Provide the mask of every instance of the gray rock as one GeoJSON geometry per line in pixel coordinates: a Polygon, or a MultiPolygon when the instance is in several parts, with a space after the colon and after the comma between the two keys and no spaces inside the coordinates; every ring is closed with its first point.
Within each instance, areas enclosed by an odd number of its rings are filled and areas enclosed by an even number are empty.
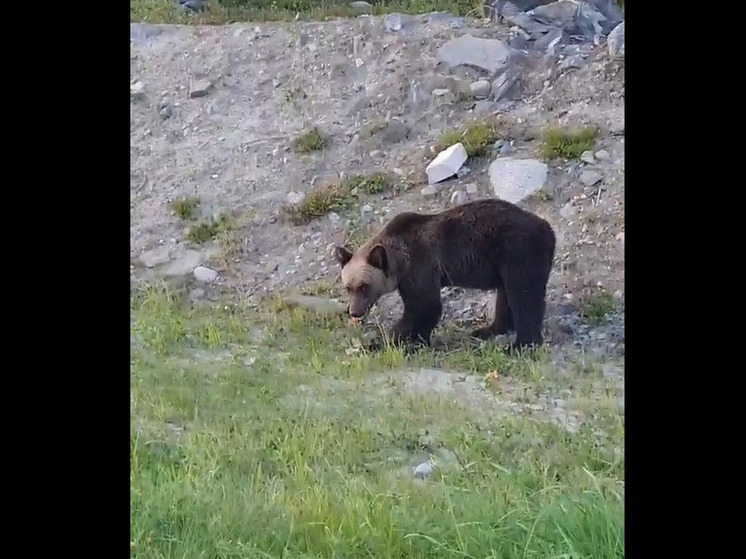
{"type": "Polygon", "coordinates": [[[483,115],[496,112],[497,108],[496,102],[487,100],[481,100],[476,102],[474,107],[473,112],[478,115],[483,115]]]}
{"type": "Polygon", "coordinates": [[[464,165],[464,166],[460,167],[458,171],[457,170],[456,175],[459,179],[464,177],[470,174],[472,170],[468,167],[464,165]]]}
{"type": "Polygon", "coordinates": [[[437,58],[452,68],[462,65],[475,67],[494,74],[505,67],[508,63],[510,48],[500,40],[478,38],[467,34],[450,40],[437,49],[437,58]]]}
{"type": "Polygon", "coordinates": [[[194,250],[186,250],[182,255],[168,264],[162,271],[164,276],[183,276],[191,274],[196,267],[203,263],[203,255],[200,251],[194,250]]]}
{"type": "Polygon", "coordinates": [[[434,187],[433,186],[429,186],[422,188],[421,195],[427,198],[431,198],[437,195],[438,190],[434,187]]]}
{"type": "Polygon", "coordinates": [[[441,88],[437,88],[432,91],[432,95],[435,97],[442,97],[449,94],[450,90],[449,89],[441,88]]]}
{"type": "Polygon", "coordinates": [[[600,173],[594,170],[584,170],[580,175],[579,179],[582,184],[589,187],[594,185],[601,181],[603,177],[600,173]]]}
{"type": "Polygon", "coordinates": [[[144,96],[144,83],[139,80],[131,83],[130,89],[131,99],[136,100],[142,99],[144,96]]]}
{"type": "Polygon", "coordinates": [[[480,80],[473,82],[470,86],[470,92],[472,96],[478,99],[483,99],[489,96],[491,89],[491,84],[486,80],[480,80]]]}
{"type": "Polygon", "coordinates": [[[432,460],[427,461],[422,463],[413,468],[413,474],[415,478],[423,479],[428,476],[434,471],[436,467],[436,463],[432,460]]]}
{"type": "Polygon", "coordinates": [[[211,81],[207,79],[195,79],[190,83],[189,97],[194,98],[206,96],[209,92],[213,85],[211,81]]]}
{"type": "Polygon", "coordinates": [[[498,101],[506,95],[517,79],[517,75],[513,72],[509,70],[506,70],[493,81],[491,88],[492,98],[494,101],[498,101]]]}
{"type": "Polygon", "coordinates": [[[625,124],[624,120],[617,120],[609,123],[609,132],[614,135],[624,135],[625,131],[625,124]]]}
{"type": "Polygon", "coordinates": [[[505,20],[512,25],[517,26],[523,30],[532,37],[537,38],[551,30],[552,26],[547,25],[538,21],[530,15],[523,13],[519,13],[514,15],[506,15],[505,20]]]}
{"type": "Polygon", "coordinates": [[[559,45],[562,44],[565,39],[565,35],[563,30],[559,28],[554,28],[534,42],[533,48],[540,52],[548,53],[559,45]]]}
{"type": "Polygon", "coordinates": [[[165,120],[169,118],[173,115],[173,106],[169,103],[162,103],[159,110],[159,114],[161,119],[165,120]]]}
{"type": "Polygon", "coordinates": [[[301,295],[288,295],[282,299],[286,304],[298,306],[308,309],[319,314],[340,314],[346,311],[345,305],[329,299],[315,296],[301,295]]]}
{"type": "Polygon", "coordinates": [[[384,26],[387,31],[392,32],[396,32],[407,26],[412,20],[411,16],[406,15],[399,13],[388,13],[384,18],[384,26]]]}
{"type": "Polygon", "coordinates": [[[139,258],[139,260],[145,267],[150,268],[166,263],[170,261],[170,249],[167,245],[163,245],[148,251],[143,252],[139,258]]]}
{"type": "Polygon", "coordinates": [[[543,188],[546,183],[548,175],[548,166],[540,161],[531,159],[501,158],[493,161],[489,168],[488,172],[491,186],[495,195],[499,198],[513,203],[517,203],[543,188]]]}
{"type": "Polygon", "coordinates": [[[577,209],[571,201],[563,206],[560,210],[559,213],[562,218],[566,220],[569,220],[576,215],[577,209]]]}
{"type": "Polygon", "coordinates": [[[209,268],[201,266],[197,266],[193,271],[194,278],[202,282],[209,283],[214,282],[218,277],[218,272],[209,268]]]}
{"type": "Polygon", "coordinates": [[[184,10],[196,13],[204,10],[204,6],[202,0],[178,0],[179,7],[184,10]]]}
{"type": "Polygon", "coordinates": [[[385,128],[381,133],[380,136],[383,142],[387,144],[395,144],[400,142],[407,138],[410,132],[411,128],[401,121],[396,119],[392,119],[387,124],[385,128]]]}
{"type": "Polygon", "coordinates": [[[593,152],[591,150],[587,150],[582,153],[580,157],[581,161],[582,161],[589,164],[593,164],[595,161],[593,152]]]}
{"type": "Polygon", "coordinates": [[[561,71],[565,71],[572,68],[576,69],[580,69],[584,64],[586,60],[585,56],[581,54],[575,54],[567,57],[559,63],[558,68],[561,71]]]}
{"type": "Polygon", "coordinates": [[[609,34],[607,38],[607,44],[609,55],[613,58],[624,58],[624,20],[619,25],[614,28],[609,34]]]}
{"type": "Polygon", "coordinates": [[[607,160],[610,156],[609,152],[603,149],[596,152],[595,157],[599,160],[604,161],[602,160],[607,160]]]}
{"type": "Polygon", "coordinates": [[[368,14],[372,13],[372,5],[367,2],[363,1],[354,1],[349,3],[350,9],[351,7],[356,14],[368,14]]]}
{"type": "Polygon", "coordinates": [[[475,184],[468,184],[466,187],[466,193],[471,196],[477,195],[479,191],[478,186],[475,184]]]}

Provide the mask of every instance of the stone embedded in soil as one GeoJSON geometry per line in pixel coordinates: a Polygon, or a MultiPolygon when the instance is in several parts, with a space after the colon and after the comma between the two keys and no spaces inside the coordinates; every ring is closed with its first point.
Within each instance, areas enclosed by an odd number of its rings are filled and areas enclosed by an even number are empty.
{"type": "Polygon", "coordinates": [[[467,194],[472,196],[478,194],[479,190],[477,185],[475,184],[468,184],[466,187],[466,192],[467,194]]]}
{"type": "Polygon", "coordinates": [[[194,269],[202,263],[204,257],[201,251],[193,250],[186,250],[177,258],[168,264],[162,271],[164,276],[184,276],[192,273],[194,269]]]}
{"type": "Polygon", "coordinates": [[[593,153],[591,150],[587,150],[582,153],[580,157],[581,161],[582,161],[589,164],[593,164],[595,162],[593,153]]]}
{"type": "Polygon", "coordinates": [[[399,31],[411,21],[411,16],[407,16],[403,14],[399,13],[388,13],[384,18],[384,26],[387,31],[391,32],[395,32],[399,31]]]}
{"type": "Polygon", "coordinates": [[[343,304],[323,297],[303,295],[289,295],[282,298],[286,304],[295,305],[308,309],[319,314],[339,314],[345,312],[346,308],[343,304]]]}
{"type": "Polygon", "coordinates": [[[486,80],[477,80],[470,85],[470,92],[473,97],[477,99],[483,99],[489,96],[491,89],[491,84],[486,80]]]}
{"type": "Polygon", "coordinates": [[[494,194],[499,198],[513,203],[517,203],[543,188],[546,183],[548,175],[548,166],[540,161],[531,159],[501,158],[492,162],[488,171],[490,181],[494,194]]]}
{"type": "Polygon", "coordinates": [[[372,5],[367,2],[363,1],[354,1],[349,3],[350,8],[352,8],[356,14],[370,14],[372,11],[372,5]]]}
{"type": "Polygon", "coordinates": [[[163,245],[147,251],[143,252],[139,258],[139,260],[145,267],[150,268],[169,262],[170,258],[170,247],[163,245]]]}
{"type": "Polygon", "coordinates": [[[589,187],[594,185],[601,181],[603,177],[599,172],[592,170],[584,170],[580,175],[579,179],[581,183],[585,186],[589,187]]]}
{"type": "Polygon", "coordinates": [[[209,283],[214,282],[218,277],[218,272],[209,268],[201,266],[197,266],[193,271],[194,278],[202,282],[209,283]]]}
{"type": "Polygon", "coordinates": [[[456,143],[442,151],[430,162],[426,168],[426,173],[428,177],[428,183],[432,185],[451,177],[457,173],[468,157],[467,153],[462,143],[456,143]]]}
{"type": "Polygon", "coordinates": [[[513,72],[509,70],[506,70],[493,81],[491,87],[491,93],[493,101],[498,101],[505,96],[516,81],[517,75],[513,72]]]}
{"type": "Polygon", "coordinates": [[[577,208],[574,206],[572,201],[570,201],[561,208],[559,212],[560,215],[563,219],[568,220],[575,216],[577,212],[577,208]]]}
{"type": "Polygon", "coordinates": [[[427,198],[431,198],[437,195],[437,190],[431,186],[428,186],[421,189],[421,195],[427,198]]]}
{"type": "Polygon", "coordinates": [[[607,46],[609,54],[612,58],[620,57],[624,57],[624,20],[619,25],[614,28],[609,34],[607,38],[607,46]]]}
{"type": "Polygon", "coordinates": [[[478,115],[482,115],[491,113],[496,112],[497,105],[494,101],[486,100],[479,100],[474,104],[473,112],[478,115]]]}
{"type": "Polygon", "coordinates": [[[507,65],[510,49],[505,43],[496,39],[482,39],[467,34],[450,40],[437,49],[437,58],[452,68],[461,65],[476,67],[491,73],[496,73],[507,65]]]}
{"type": "Polygon", "coordinates": [[[610,155],[608,151],[602,149],[598,151],[594,154],[597,159],[602,161],[607,159],[611,156],[610,155]]]}
{"type": "Polygon", "coordinates": [[[130,88],[131,98],[134,100],[138,100],[144,98],[144,83],[140,79],[131,84],[130,88]]]}
{"type": "Polygon", "coordinates": [[[586,59],[584,55],[580,54],[575,54],[569,56],[563,60],[559,63],[558,68],[561,71],[563,71],[574,68],[575,69],[580,69],[583,65],[586,59]]]}
{"type": "Polygon", "coordinates": [[[206,96],[212,87],[212,81],[205,79],[196,79],[191,82],[190,86],[189,97],[194,98],[202,97],[206,96]]]}

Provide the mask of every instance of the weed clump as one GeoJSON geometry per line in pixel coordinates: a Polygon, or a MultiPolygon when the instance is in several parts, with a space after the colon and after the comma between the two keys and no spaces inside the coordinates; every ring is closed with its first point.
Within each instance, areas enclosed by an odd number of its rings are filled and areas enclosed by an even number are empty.
{"type": "Polygon", "coordinates": [[[322,150],[326,143],[326,141],[317,128],[313,128],[313,129],[297,137],[293,141],[293,148],[296,153],[309,153],[322,150]]]}
{"type": "Polygon", "coordinates": [[[590,150],[593,146],[597,131],[595,128],[588,127],[577,130],[565,130],[554,127],[550,127],[542,134],[541,153],[542,157],[546,159],[562,158],[571,159],[579,158],[583,152],[590,150]]]}

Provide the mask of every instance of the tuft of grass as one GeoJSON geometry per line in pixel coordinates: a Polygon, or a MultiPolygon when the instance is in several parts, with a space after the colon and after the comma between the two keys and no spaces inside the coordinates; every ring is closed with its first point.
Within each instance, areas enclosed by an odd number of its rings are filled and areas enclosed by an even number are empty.
{"type": "Polygon", "coordinates": [[[384,119],[379,117],[376,117],[362,126],[360,131],[361,135],[366,136],[372,136],[381,131],[385,129],[387,125],[384,119]]]}
{"type": "Polygon", "coordinates": [[[369,175],[355,175],[348,177],[341,181],[313,187],[300,202],[283,206],[281,210],[282,214],[289,219],[292,224],[299,225],[306,224],[333,211],[341,211],[350,208],[354,200],[361,195],[379,194],[391,186],[391,179],[386,173],[374,173],[369,175]]]}
{"type": "Polygon", "coordinates": [[[597,129],[590,127],[583,128],[576,130],[565,130],[555,127],[550,127],[542,133],[541,144],[541,154],[543,158],[548,159],[560,158],[573,159],[578,158],[586,151],[592,149],[597,132],[597,129]]]}
{"type": "Polygon", "coordinates": [[[191,308],[183,294],[147,285],[131,298],[130,450],[131,550],[132,557],[429,557],[588,557],[614,559],[624,558],[624,417],[617,388],[578,374],[569,385],[559,383],[552,361],[528,361],[508,356],[486,343],[479,352],[467,346],[406,352],[387,346],[373,354],[355,344],[358,334],[338,317],[326,317],[297,308],[253,306],[239,301],[217,300],[213,306],[191,308]],[[432,457],[437,469],[425,479],[414,479],[412,467],[432,457]],[[478,388],[459,390],[463,383],[478,382],[489,373],[498,396],[478,388]]]}
{"type": "Polygon", "coordinates": [[[326,143],[324,138],[316,127],[302,134],[293,140],[293,148],[296,153],[309,153],[322,150],[326,143]]]}
{"type": "Polygon", "coordinates": [[[590,324],[596,326],[601,324],[606,320],[609,313],[614,312],[615,304],[613,295],[607,291],[599,288],[593,291],[582,300],[579,311],[581,316],[590,324]]]}
{"type": "Polygon", "coordinates": [[[222,234],[232,230],[233,224],[231,218],[226,214],[221,214],[216,218],[211,218],[200,222],[191,227],[187,232],[186,239],[191,242],[197,244],[201,244],[218,238],[222,234]]]}
{"type": "Polygon", "coordinates": [[[195,197],[188,197],[173,201],[170,206],[173,213],[181,219],[187,221],[195,220],[195,212],[200,202],[199,198],[195,197]]]}
{"type": "Polygon", "coordinates": [[[348,192],[353,192],[370,195],[380,194],[390,188],[392,184],[390,177],[386,173],[377,172],[367,175],[363,175],[359,174],[348,177],[343,180],[342,189],[348,192]]]}
{"type": "Polygon", "coordinates": [[[439,138],[435,146],[438,152],[446,149],[452,145],[460,142],[464,147],[469,157],[478,157],[487,154],[496,140],[499,139],[498,129],[496,123],[489,121],[474,121],[463,128],[459,130],[452,130],[444,132],[439,138]]]}

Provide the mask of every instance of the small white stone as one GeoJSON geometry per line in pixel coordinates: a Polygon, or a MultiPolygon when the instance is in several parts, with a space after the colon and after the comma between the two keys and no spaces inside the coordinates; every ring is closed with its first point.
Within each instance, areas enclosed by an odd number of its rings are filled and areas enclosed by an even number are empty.
{"type": "Polygon", "coordinates": [[[610,156],[609,151],[601,149],[603,150],[600,150],[595,153],[595,157],[599,160],[604,160],[608,159],[610,156]]]}
{"type": "Polygon", "coordinates": [[[199,281],[209,283],[214,282],[218,277],[218,272],[209,268],[202,266],[198,266],[193,270],[193,274],[195,278],[199,281]]]}
{"type": "Polygon", "coordinates": [[[594,163],[595,161],[593,152],[590,150],[586,150],[581,154],[580,159],[584,162],[590,164],[594,163]]]}
{"type": "Polygon", "coordinates": [[[424,478],[430,474],[435,469],[436,465],[433,460],[429,460],[422,463],[413,468],[413,475],[418,478],[424,478]]]}

